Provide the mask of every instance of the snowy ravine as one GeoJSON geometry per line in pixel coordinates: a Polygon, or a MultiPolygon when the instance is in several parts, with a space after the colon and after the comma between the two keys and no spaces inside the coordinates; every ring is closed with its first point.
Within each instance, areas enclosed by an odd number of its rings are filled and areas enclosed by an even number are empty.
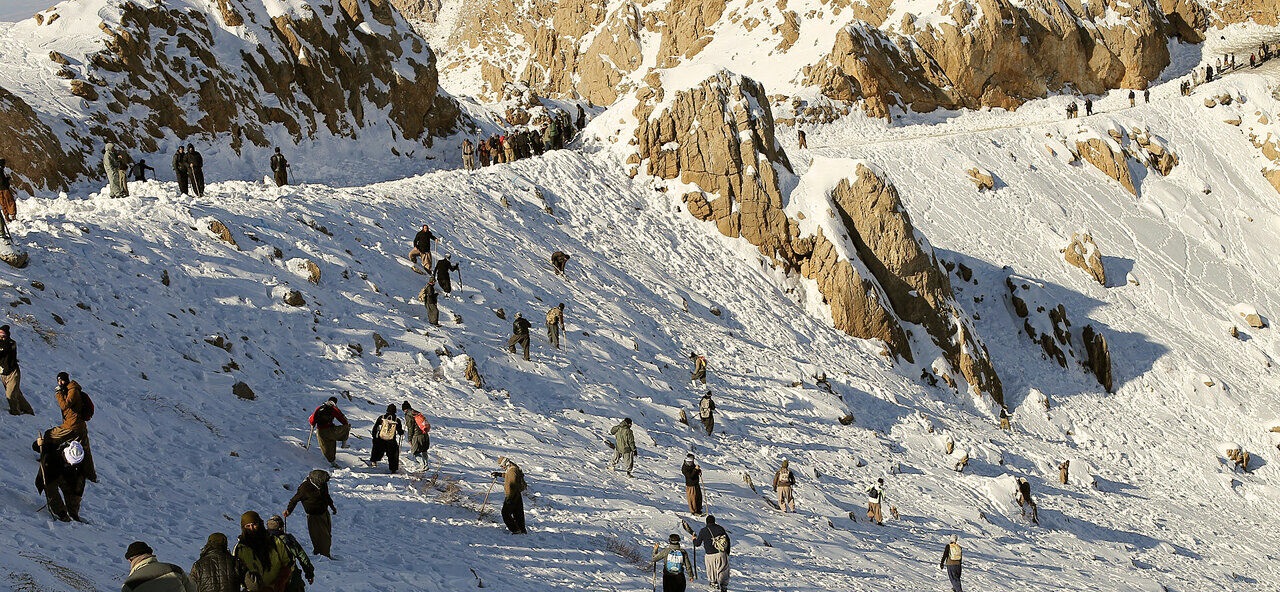
{"type": "MultiPolygon", "coordinates": [[[[1155,88],[1151,105],[1060,123],[1061,99],[1034,102],[1015,114],[982,111],[892,128],[857,118],[809,132],[810,151],[787,147],[800,172],[862,158],[883,169],[941,258],[971,267],[976,283],[956,284],[1004,379],[1015,430],[1001,432],[983,404],[948,389],[923,386],[879,357],[880,344],[848,338],[796,301],[793,281],[762,265],[754,250],[679,211],[679,197],[626,177],[611,150],[564,151],[476,172],[448,171],[365,187],[268,187],[259,182],[212,182],[204,198],[175,197],[174,183],[132,183],[130,199],[111,200],[100,194],[22,200],[15,240],[33,256],[27,270],[0,269],[34,416],[8,417],[0,438],[1,577],[15,590],[113,590],[127,571],[122,549],[132,540],[149,541],[161,559],[189,567],[211,531],[236,535],[240,512],[279,513],[307,471],[325,464],[309,438],[305,418],[326,397],[350,391],[341,402],[357,433],[334,475],[336,561],[318,559],[316,591],[467,590],[518,590],[648,590],[651,575],[609,548],[621,545],[641,554],[679,528],[685,496],[678,464],[692,447],[705,469],[708,507],[735,538],[731,589],[819,591],[932,590],[946,587],[937,563],[943,540],[958,533],[966,547],[965,586],[973,590],[1269,590],[1280,577],[1269,552],[1277,542],[1268,520],[1280,509],[1271,428],[1279,416],[1275,329],[1251,330],[1233,316],[1238,303],[1273,317],[1280,306],[1277,194],[1258,173],[1266,161],[1228,116],[1279,112],[1271,79],[1239,74],[1180,98],[1175,80],[1155,88]],[[57,423],[53,375],[63,369],[81,383],[98,405],[90,427],[100,483],[87,486],[83,525],[51,522],[34,490],[36,433],[57,423]],[[1085,373],[1043,360],[1006,304],[1004,282],[1009,273],[1031,279],[1077,323],[1100,326],[1111,343],[1118,392],[1109,396],[1085,373]],[[1145,171],[1136,197],[1087,164],[1069,164],[1043,151],[1047,136],[1105,135],[1112,125],[1143,128],[1163,138],[1181,161],[1167,178],[1145,171]],[[407,399],[432,420],[432,472],[394,476],[364,466],[372,421],[387,406],[407,399]],[[461,279],[441,303],[443,328],[430,328],[415,296],[426,278],[408,268],[409,240],[425,221],[441,239],[435,252],[462,262],[461,279]],[[528,536],[509,536],[496,517],[497,491],[481,519],[476,514],[500,455],[520,462],[529,481],[528,536]],[[712,438],[675,421],[682,408],[692,418],[701,389],[687,382],[689,351],[706,354],[720,415],[712,438]],[[1082,228],[1096,237],[1115,287],[1104,288],[1062,261],[1059,249],[1082,228]],[[640,452],[634,479],[610,472],[604,435],[622,416],[634,419],[640,452]],[[866,486],[882,475],[901,518],[876,527],[863,519],[866,486]],[[796,515],[771,508],[770,475],[785,458],[798,475],[796,515]],[[516,311],[535,324],[532,363],[503,349],[516,311]],[[548,350],[542,324],[546,309],[564,301],[570,334],[564,351],[548,350]],[[1016,476],[1031,480],[1042,524],[1028,525],[1011,499],[1016,476]],[[1236,442],[1255,455],[1252,475],[1233,470],[1220,455],[1223,442],[1236,442]],[[964,173],[971,162],[997,175],[996,191],[978,194],[964,173]],[[475,357],[488,384],[478,391],[463,380],[463,352],[475,357]],[[547,258],[557,248],[572,255],[567,279],[554,276],[547,258]],[[942,451],[948,438],[972,459],[962,474],[942,451]],[[1203,98],[1228,90],[1247,101],[1206,110],[1203,98]],[[237,248],[206,229],[213,218],[228,226],[237,248]],[[307,305],[291,308],[279,298],[286,289],[300,290],[307,305]],[[237,380],[252,386],[257,400],[240,400],[230,391],[237,380]],[[299,258],[320,266],[319,285],[309,284],[299,258]],[[1071,483],[1057,483],[1057,464],[1070,459],[1071,483]],[[813,383],[822,372],[830,377],[833,395],[813,383]],[[375,354],[374,331],[391,344],[375,354]],[[205,342],[219,334],[230,351],[205,342]]],[[[1118,95],[1099,102],[1100,112],[1128,103],[1118,95]]],[[[289,530],[306,543],[305,523],[298,517],[289,530]]]]}

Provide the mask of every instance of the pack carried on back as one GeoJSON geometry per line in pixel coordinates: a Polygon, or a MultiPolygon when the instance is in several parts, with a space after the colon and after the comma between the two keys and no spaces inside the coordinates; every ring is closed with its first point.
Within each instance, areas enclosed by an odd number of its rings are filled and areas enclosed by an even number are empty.
{"type": "Polygon", "coordinates": [[[333,408],[327,404],[323,404],[314,412],[314,424],[319,427],[326,427],[333,422],[333,408]]]}
{"type": "Polygon", "coordinates": [[[957,563],[962,562],[962,553],[961,546],[957,543],[948,543],[948,559],[957,563]]]}
{"type": "Polygon", "coordinates": [[[703,420],[712,416],[713,406],[712,399],[709,397],[704,397],[701,401],[699,415],[703,420]]]}
{"type": "Polygon", "coordinates": [[[395,420],[387,417],[382,417],[380,428],[378,434],[379,439],[390,441],[395,440],[397,436],[397,424],[395,420]]]}
{"type": "Polygon", "coordinates": [[[684,575],[684,566],[685,552],[682,550],[671,550],[667,556],[665,562],[664,572],[668,574],[677,575],[684,575]]]}
{"type": "Polygon", "coordinates": [[[431,430],[431,426],[423,414],[418,413],[414,416],[414,420],[420,431],[424,434],[428,434],[431,430]]]}
{"type": "Polygon", "coordinates": [[[730,542],[727,534],[722,533],[713,537],[712,542],[714,548],[719,552],[728,554],[730,547],[730,542]]]}
{"type": "Polygon", "coordinates": [[[79,417],[84,421],[90,421],[94,415],[95,409],[94,404],[89,396],[85,391],[81,390],[80,394],[81,404],[78,413],[79,417]]]}

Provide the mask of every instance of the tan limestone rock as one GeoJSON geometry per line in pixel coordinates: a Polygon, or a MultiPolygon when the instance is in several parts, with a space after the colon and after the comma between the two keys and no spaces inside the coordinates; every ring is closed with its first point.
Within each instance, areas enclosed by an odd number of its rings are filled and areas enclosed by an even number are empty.
{"type": "Polygon", "coordinates": [[[979,191],[987,191],[995,189],[995,177],[988,171],[974,167],[976,168],[971,168],[966,171],[969,177],[970,181],[974,183],[979,191]]]}
{"type": "Polygon", "coordinates": [[[1100,251],[1089,233],[1075,233],[1069,244],[1063,251],[1066,262],[1085,271],[1102,286],[1108,285],[1100,251]]]}
{"type": "Polygon", "coordinates": [[[1132,194],[1136,195],[1137,191],[1128,167],[1127,157],[1123,150],[1117,150],[1112,143],[1102,138],[1092,138],[1085,140],[1077,140],[1076,149],[1081,157],[1103,173],[1119,182],[1132,194]]]}

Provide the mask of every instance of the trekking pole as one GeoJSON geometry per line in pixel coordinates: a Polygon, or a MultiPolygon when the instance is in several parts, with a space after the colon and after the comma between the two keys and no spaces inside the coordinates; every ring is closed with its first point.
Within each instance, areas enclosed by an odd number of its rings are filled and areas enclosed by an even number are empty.
{"type": "Polygon", "coordinates": [[[312,426],[310,431],[309,432],[308,440],[306,444],[305,446],[304,444],[304,449],[309,449],[309,445],[313,435],[315,435],[315,426],[312,426]]]}
{"type": "MultiPolygon", "coordinates": [[[[653,563],[651,566],[652,574],[652,588],[653,592],[656,592],[657,563],[653,563]]],[[[654,555],[660,547],[660,543],[655,543],[653,550],[654,555]]]]}
{"type": "Polygon", "coordinates": [[[482,518],[484,514],[485,510],[487,506],[487,501],[492,491],[494,485],[498,477],[495,475],[491,481],[490,485],[487,491],[478,516],[478,520],[482,518]]]}

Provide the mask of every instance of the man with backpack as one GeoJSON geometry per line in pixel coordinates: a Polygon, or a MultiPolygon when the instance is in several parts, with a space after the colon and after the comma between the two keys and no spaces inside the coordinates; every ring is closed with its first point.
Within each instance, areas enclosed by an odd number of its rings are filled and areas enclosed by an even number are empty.
{"type": "Polygon", "coordinates": [[[796,481],[794,474],[789,468],[789,461],[783,459],[780,469],[774,473],[772,485],[777,494],[777,503],[780,510],[787,513],[789,506],[791,512],[795,512],[795,506],[792,491],[792,487],[796,481]]]}
{"type": "Polygon", "coordinates": [[[345,441],[349,436],[350,424],[338,407],[336,397],[330,397],[327,401],[317,408],[309,418],[309,424],[315,429],[318,446],[327,461],[336,469],[336,450],[338,441],[345,441]]]}
{"type": "Polygon", "coordinates": [[[445,255],[441,260],[436,263],[434,270],[435,279],[440,289],[447,294],[452,292],[450,271],[460,271],[460,266],[452,262],[449,255],[445,255]]]}
{"type": "Polygon", "coordinates": [[[397,410],[393,404],[389,404],[386,409],[386,413],[376,420],[372,430],[372,450],[369,465],[375,468],[385,453],[387,458],[390,473],[398,473],[399,463],[399,436],[405,432],[400,420],[397,416],[397,410]]]}
{"type": "Polygon", "coordinates": [[[663,578],[662,591],[667,592],[685,592],[687,583],[693,581],[694,575],[693,567],[689,555],[680,544],[681,537],[677,534],[671,534],[669,538],[669,546],[662,550],[656,544],[651,562],[651,569],[656,569],[661,564],[663,578]]]}
{"type": "Polygon", "coordinates": [[[546,315],[546,324],[549,341],[552,346],[558,349],[560,348],[560,333],[564,331],[564,303],[559,303],[559,305],[550,309],[546,315]]]}
{"type": "Polygon", "coordinates": [[[302,592],[306,589],[303,583],[304,576],[308,584],[314,584],[314,566],[298,541],[290,534],[285,531],[285,521],[280,515],[274,515],[266,521],[267,533],[283,541],[291,559],[292,576],[286,588],[286,592],[302,592]],[[297,569],[301,567],[301,573],[297,569]]]}
{"type": "Polygon", "coordinates": [[[285,592],[292,577],[293,569],[293,560],[283,540],[270,534],[266,529],[259,514],[254,511],[247,511],[241,517],[241,534],[232,553],[244,566],[244,590],[264,592],[285,592]]]}
{"type": "Polygon", "coordinates": [[[121,592],[196,592],[196,589],[181,568],[173,564],[158,562],[153,550],[144,542],[136,541],[127,546],[124,557],[130,564],[130,571],[123,584],[121,592]]]}
{"type": "Polygon", "coordinates": [[[699,417],[703,425],[707,435],[712,435],[714,426],[714,413],[716,408],[715,403],[712,398],[712,393],[708,389],[701,399],[699,405],[699,417]]]}
{"type": "Polygon", "coordinates": [[[228,537],[221,532],[211,534],[201,551],[199,559],[194,563],[190,571],[190,578],[197,592],[240,592],[244,569],[237,558],[228,551],[228,537]]]}
{"type": "Polygon", "coordinates": [[[516,313],[515,319],[513,323],[513,334],[508,343],[509,352],[514,354],[516,344],[522,345],[523,350],[523,356],[526,361],[530,360],[530,333],[531,325],[528,320],[524,319],[521,313],[516,313]]]}
{"type": "Polygon", "coordinates": [[[691,381],[700,381],[704,386],[706,383],[707,364],[705,356],[699,355],[695,353],[691,353],[689,357],[694,364],[694,368],[691,374],[691,381]]]}
{"type": "Polygon", "coordinates": [[[402,408],[407,425],[407,439],[410,445],[410,454],[417,459],[419,466],[424,469],[429,467],[429,451],[430,443],[429,434],[432,426],[423,414],[413,409],[408,401],[403,401],[402,408]]]}
{"type": "Polygon", "coordinates": [[[18,415],[25,414],[34,415],[34,410],[20,389],[21,373],[18,362],[16,343],[10,336],[10,325],[2,325],[0,329],[0,379],[3,383],[10,415],[18,415]]]}
{"type": "Polygon", "coordinates": [[[416,234],[413,240],[413,247],[408,256],[411,263],[411,268],[416,272],[426,274],[430,274],[432,268],[431,243],[437,239],[429,229],[428,224],[423,224],[420,231],[416,234]],[[420,258],[422,270],[420,271],[418,267],[420,258]]]}
{"type": "Polygon", "coordinates": [[[610,465],[611,470],[616,471],[619,460],[623,461],[627,476],[631,478],[635,458],[637,454],[637,450],[633,432],[631,428],[632,422],[630,418],[624,418],[620,423],[611,428],[610,435],[616,435],[616,440],[614,448],[615,453],[610,465]]]}
{"type": "Polygon", "coordinates": [[[699,531],[692,544],[696,546],[701,545],[704,551],[704,563],[706,576],[713,591],[727,592],[729,573],[728,558],[731,546],[731,542],[725,529],[717,524],[714,516],[708,515],[706,519],[706,526],[699,531]]]}
{"type": "Polygon", "coordinates": [[[939,566],[946,569],[952,588],[952,592],[962,592],[961,582],[962,562],[962,550],[959,544],[957,535],[952,535],[949,543],[945,546],[939,566]]]}
{"type": "Polygon", "coordinates": [[[57,445],[47,431],[33,442],[32,449],[39,454],[39,469],[35,483],[37,491],[45,494],[48,509],[52,515],[62,522],[76,521],[83,522],[79,513],[85,486],[84,462],[85,456],[84,449],[79,441],[71,440],[57,445]]]}
{"type": "Polygon", "coordinates": [[[527,534],[522,496],[527,487],[522,469],[515,463],[506,457],[500,457],[499,466],[505,470],[494,472],[493,477],[504,477],[504,498],[501,513],[504,523],[512,534],[527,534]]]}
{"type": "Polygon", "coordinates": [[[337,510],[327,486],[330,476],[326,471],[316,469],[310,472],[305,480],[299,486],[282,515],[286,519],[300,501],[307,515],[307,525],[313,548],[310,554],[326,556],[331,559],[332,525],[330,513],[336,515],[337,510]]]}
{"type": "Polygon", "coordinates": [[[565,270],[567,263],[571,257],[562,251],[555,251],[551,257],[551,264],[552,264],[556,274],[562,276],[565,274],[565,270]]]}
{"type": "Polygon", "coordinates": [[[94,415],[94,405],[88,395],[84,393],[78,382],[70,380],[68,372],[60,372],[57,376],[57,384],[56,399],[62,414],[63,423],[48,432],[55,447],[71,440],[77,440],[84,449],[83,469],[85,478],[96,483],[97,477],[90,446],[87,423],[94,415]]]}
{"type": "Polygon", "coordinates": [[[686,457],[684,462],[681,468],[681,472],[684,477],[686,484],[686,497],[690,513],[694,515],[701,515],[703,511],[703,495],[701,487],[701,477],[702,471],[701,467],[697,465],[693,453],[689,453],[686,457]]]}
{"type": "Polygon", "coordinates": [[[867,517],[873,522],[879,525],[883,525],[883,514],[882,505],[885,493],[884,490],[884,482],[883,478],[879,478],[876,485],[873,485],[867,489],[868,499],[867,517]]]}
{"type": "Polygon", "coordinates": [[[427,311],[427,318],[429,323],[434,326],[440,326],[439,319],[439,315],[438,300],[439,294],[436,288],[436,280],[432,277],[427,283],[419,294],[419,298],[423,301],[427,311]]]}

